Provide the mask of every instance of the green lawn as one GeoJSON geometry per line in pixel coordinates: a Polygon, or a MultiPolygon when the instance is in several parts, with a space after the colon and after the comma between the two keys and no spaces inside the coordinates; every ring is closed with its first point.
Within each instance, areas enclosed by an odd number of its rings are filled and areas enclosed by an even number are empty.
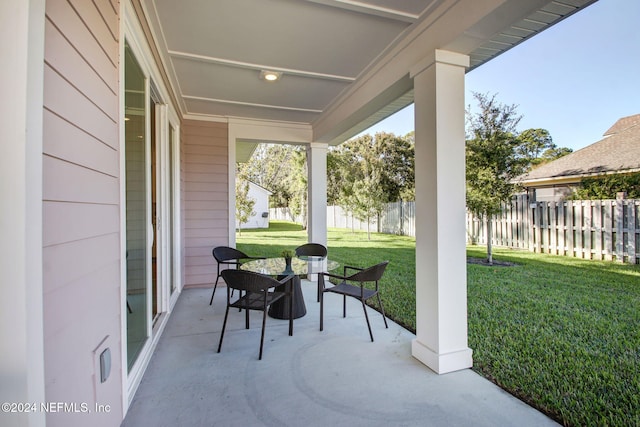
{"type": "MultiPolygon", "coordinates": [[[[469,346],[474,350],[474,369],[515,395],[566,425],[640,425],[640,267],[607,262],[590,261],[495,248],[495,259],[516,263],[514,267],[491,267],[468,264],[469,346]]],[[[390,264],[381,284],[383,300],[388,316],[411,331],[415,331],[415,242],[412,238],[391,235],[373,234],[370,242],[365,233],[336,229],[329,229],[329,256],[345,264],[365,266],[389,259],[390,264]]],[[[245,230],[237,240],[238,248],[252,255],[277,256],[285,248],[292,249],[306,241],[306,233],[299,225],[272,221],[269,230],[245,230]]],[[[468,256],[483,257],[485,249],[481,247],[468,247],[468,256]]]]}

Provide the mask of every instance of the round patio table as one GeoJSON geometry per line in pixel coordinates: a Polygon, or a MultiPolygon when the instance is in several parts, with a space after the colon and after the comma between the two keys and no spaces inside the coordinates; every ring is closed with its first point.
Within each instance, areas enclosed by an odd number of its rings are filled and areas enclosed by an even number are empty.
{"type": "MultiPolygon", "coordinates": [[[[291,274],[296,276],[291,280],[294,287],[293,316],[294,319],[302,317],[306,314],[306,308],[301,288],[300,276],[309,275],[331,271],[339,267],[339,263],[330,259],[313,256],[292,257],[291,269],[290,273],[285,271],[286,267],[285,259],[283,257],[252,260],[241,265],[241,269],[271,276],[278,278],[291,274]]],[[[268,313],[270,317],[281,319],[289,319],[289,296],[281,299],[270,306],[268,313]]],[[[284,284],[283,286],[287,286],[290,284],[284,284]]]]}

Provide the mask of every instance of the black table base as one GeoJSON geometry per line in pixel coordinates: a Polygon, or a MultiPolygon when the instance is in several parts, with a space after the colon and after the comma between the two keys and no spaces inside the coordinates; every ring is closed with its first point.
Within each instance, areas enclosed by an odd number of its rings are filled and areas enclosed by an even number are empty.
{"type": "MultiPolygon", "coordinates": [[[[283,286],[289,286],[294,285],[293,318],[296,319],[305,316],[306,312],[306,308],[301,288],[301,279],[297,276],[295,276],[290,282],[275,288],[276,292],[283,286]]],[[[290,297],[288,296],[282,298],[271,305],[268,312],[269,316],[273,318],[289,320],[289,301],[290,297]]],[[[279,280],[286,276],[279,276],[278,279],[279,280]]]]}

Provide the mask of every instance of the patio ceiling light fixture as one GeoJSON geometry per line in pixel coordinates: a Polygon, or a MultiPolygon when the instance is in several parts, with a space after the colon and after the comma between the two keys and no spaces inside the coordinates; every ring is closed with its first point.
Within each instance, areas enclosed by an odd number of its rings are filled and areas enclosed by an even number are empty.
{"type": "Polygon", "coordinates": [[[282,72],[271,71],[265,70],[261,70],[260,74],[260,78],[267,81],[272,82],[274,82],[280,79],[282,75],[282,72]]]}

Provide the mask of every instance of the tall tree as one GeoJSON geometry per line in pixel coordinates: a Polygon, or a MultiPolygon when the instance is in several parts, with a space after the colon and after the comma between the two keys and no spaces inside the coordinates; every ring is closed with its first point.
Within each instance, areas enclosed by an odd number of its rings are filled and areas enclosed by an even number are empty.
{"type": "Polygon", "coordinates": [[[519,155],[526,159],[529,164],[528,169],[534,168],[548,162],[556,159],[572,152],[571,148],[560,148],[554,143],[548,129],[528,129],[520,133],[518,137],[520,144],[517,151],[519,155]]]}
{"type": "Polygon", "coordinates": [[[235,183],[236,195],[236,220],[238,224],[238,231],[241,235],[242,224],[246,223],[252,215],[255,215],[253,208],[255,204],[255,200],[249,197],[248,193],[249,191],[249,181],[242,176],[238,176],[235,183]]]}
{"type": "MultiPolygon", "coordinates": [[[[341,184],[339,192],[339,205],[356,218],[369,224],[370,220],[380,213],[386,200],[386,195],[383,188],[382,179],[384,165],[382,159],[381,150],[376,148],[376,139],[369,134],[350,140],[333,152],[337,158],[336,163],[343,167],[337,171],[341,184]]],[[[370,239],[370,229],[368,235],[370,239]]]]}
{"type": "Polygon", "coordinates": [[[466,144],[466,153],[467,207],[476,216],[487,223],[487,262],[493,263],[491,239],[491,216],[500,212],[501,204],[510,200],[518,187],[513,181],[526,170],[527,162],[519,152],[519,141],[516,134],[516,127],[522,117],[517,114],[515,105],[505,105],[498,102],[495,95],[491,96],[484,94],[472,93],[478,104],[479,112],[473,114],[467,110],[468,134],[466,144]]]}

